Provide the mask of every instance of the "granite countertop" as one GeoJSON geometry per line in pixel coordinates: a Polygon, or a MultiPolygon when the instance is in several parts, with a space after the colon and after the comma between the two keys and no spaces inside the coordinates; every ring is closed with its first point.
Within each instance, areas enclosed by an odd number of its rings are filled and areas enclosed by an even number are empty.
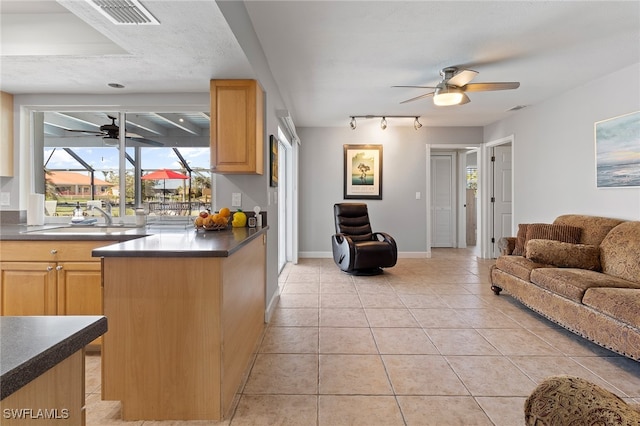
{"type": "MultiPolygon", "coordinates": [[[[122,227],[116,232],[94,233],[87,233],[85,234],[76,232],[70,233],[63,233],[53,231],[61,228],[69,228],[69,225],[62,224],[54,224],[38,226],[29,226],[22,224],[3,224],[0,228],[0,241],[4,240],[9,241],[28,241],[53,240],[58,241],[62,240],[85,241],[125,241],[150,235],[150,230],[145,227],[122,227]]],[[[92,229],[97,229],[100,227],[96,227],[92,229]]]]}
{"type": "Polygon", "coordinates": [[[196,231],[191,225],[169,226],[125,227],[109,232],[99,233],[57,232],[66,226],[60,225],[31,226],[21,225],[1,225],[0,230],[0,240],[12,241],[58,241],[62,240],[71,241],[116,241],[117,243],[96,249],[92,251],[93,257],[225,257],[229,256],[254,239],[267,233],[268,226],[253,228],[231,228],[221,231],[196,231]]]}
{"type": "Polygon", "coordinates": [[[0,399],[4,399],[97,338],[107,332],[107,319],[103,316],[33,316],[13,317],[0,317],[0,386],[0,399]]]}
{"type": "Polygon", "coordinates": [[[152,235],[99,248],[92,251],[93,257],[223,257],[228,257],[256,238],[266,234],[269,226],[254,228],[231,228],[221,231],[196,231],[192,229],[172,232],[162,232],[152,235]]]}

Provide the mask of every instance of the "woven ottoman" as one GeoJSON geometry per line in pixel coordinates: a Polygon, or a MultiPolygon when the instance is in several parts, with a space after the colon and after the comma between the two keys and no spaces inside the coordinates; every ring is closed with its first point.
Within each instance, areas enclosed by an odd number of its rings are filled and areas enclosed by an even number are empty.
{"type": "Polygon", "coordinates": [[[640,406],[630,405],[614,394],[582,378],[570,376],[550,376],[538,385],[527,399],[525,403],[525,420],[527,426],[599,426],[603,425],[612,426],[640,426],[640,406]]]}

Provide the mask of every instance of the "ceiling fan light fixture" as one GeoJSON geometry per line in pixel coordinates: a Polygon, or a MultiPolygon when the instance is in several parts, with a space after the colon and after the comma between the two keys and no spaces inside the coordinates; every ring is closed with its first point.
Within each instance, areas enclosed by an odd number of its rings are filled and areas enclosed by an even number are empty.
{"type": "Polygon", "coordinates": [[[350,124],[350,128],[353,130],[355,130],[357,126],[355,117],[352,116],[351,119],[350,124]]]}
{"type": "Polygon", "coordinates": [[[382,117],[382,119],[380,125],[381,129],[384,130],[387,128],[387,122],[385,117],[382,117]]]}
{"type": "Polygon", "coordinates": [[[447,86],[445,85],[444,87],[436,89],[434,95],[434,104],[438,106],[448,106],[457,105],[461,103],[463,99],[463,90],[459,89],[459,88],[447,86]]]}
{"type": "Polygon", "coordinates": [[[415,117],[414,124],[414,129],[417,130],[423,126],[419,121],[419,117],[415,117]]]}

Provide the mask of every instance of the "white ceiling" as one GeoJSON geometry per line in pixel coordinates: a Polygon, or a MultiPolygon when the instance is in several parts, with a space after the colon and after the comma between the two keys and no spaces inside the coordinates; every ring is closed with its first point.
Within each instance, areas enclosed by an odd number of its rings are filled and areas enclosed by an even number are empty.
{"type": "MultiPolygon", "coordinates": [[[[276,82],[297,126],[347,126],[350,115],[419,115],[424,125],[453,126],[483,126],[515,113],[507,110],[519,105],[530,106],[640,61],[640,1],[531,1],[525,2],[495,1],[251,1],[245,5],[276,82]],[[392,85],[435,85],[439,80],[439,70],[447,66],[465,66],[480,72],[473,82],[520,81],[519,90],[470,93],[471,103],[453,107],[435,107],[429,98],[401,105],[400,101],[425,93],[422,89],[391,88],[392,85]]],[[[26,0],[1,0],[2,47],[0,88],[8,93],[63,94],[164,93],[207,92],[211,78],[255,78],[255,74],[226,20],[213,0],[140,0],[161,25],[115,26],[83,0],[38,1],[26,0]],[[108,88],[107,83],[123,83],[125,89],[108,88]]]]}

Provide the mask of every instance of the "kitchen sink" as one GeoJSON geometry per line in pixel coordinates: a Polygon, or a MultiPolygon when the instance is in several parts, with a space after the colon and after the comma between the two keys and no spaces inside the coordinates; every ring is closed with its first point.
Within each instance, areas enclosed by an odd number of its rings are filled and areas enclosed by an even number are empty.
{"type": "Polygon", "coordinates": [[[109,226],[99,226],[66,226],[35,230],[29,231],[25,231],[26,233],[35,234],[51,235],[52,234],[77,234],[75,235],[89,234],[93,235],[100,234],[122,234],[137,229],[132,226],[115,225],[109,226]]]}

